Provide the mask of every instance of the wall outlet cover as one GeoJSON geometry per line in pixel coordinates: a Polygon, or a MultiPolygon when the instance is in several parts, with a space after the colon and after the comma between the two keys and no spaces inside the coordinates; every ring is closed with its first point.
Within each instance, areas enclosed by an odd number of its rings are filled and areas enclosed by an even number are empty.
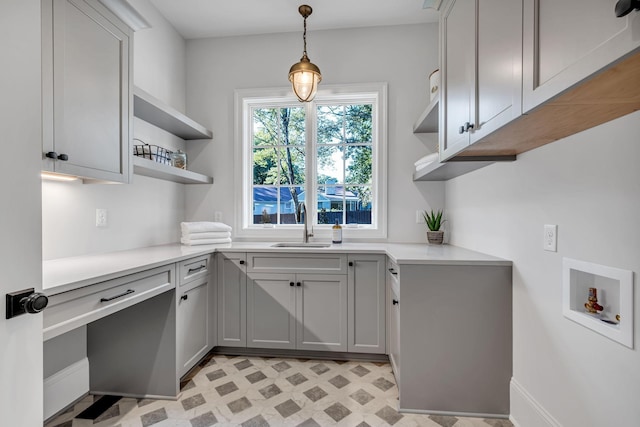
{"type": "Polygon", "coordinates": [[[97,210],[96,208],[96,227],[100,227],[103,228],[108,226],[108,222],[107,209],[102,209],[98,208],[97,210]]]}
{"type": "Polygon", "coordinates": [[[544,239],[543,246],[544,250],[548,251],[557,252],[557,225],[550,225],[546,224],[544,227],[544,239]]]}

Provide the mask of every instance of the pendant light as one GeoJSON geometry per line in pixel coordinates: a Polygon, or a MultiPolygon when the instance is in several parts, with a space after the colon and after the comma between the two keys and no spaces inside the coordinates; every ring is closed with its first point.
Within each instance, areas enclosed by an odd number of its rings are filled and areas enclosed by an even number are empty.
{"type": "Polygon", "coordinates": [[[292,84],[293,90],[296,95],[301,102],[307,102],[312,101],[316,93],[318,85],[321,82],[322,78],[319,68],[308,59],[306,49],[306,18],[311,15],[312,11],[311,7],[307,5],[301,5],[298,9],[299,13],[304,17],[304,31],[303,35],[304,45],[303,55],[300,61],[291,67],[289,73],[289,80],[292,84]]]}

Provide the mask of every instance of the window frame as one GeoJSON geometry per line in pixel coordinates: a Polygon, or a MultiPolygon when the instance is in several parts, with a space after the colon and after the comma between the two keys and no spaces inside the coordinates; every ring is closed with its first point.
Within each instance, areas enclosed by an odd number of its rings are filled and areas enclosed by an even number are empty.
{"type": "Polygon", "coordinates": [[[372,145],[373,153],[371,189],[372,193],[372,224],[343,224],[343,238],[355,241],[362,239],[382,239],[387,238],[387,83],[367,83],[365,84],[321,85],[313,102],[300,103],[290,88],[242,89],[235,90],[235,142],[234,146],[235,168],[235,214],[234,225],[236,238],[247,240],[295,240],[302,239],[302,224],[253,225],[252,216],[253,209],[252,200],[253,166],[251,162],[253,117],[252,112],[254,108],[295,106],[305,108],[305,181],[302,185],[305,192],[305,201],[311,221],[307,223],[310,231],[312,225],[315,239],[330,240],[332,224],[317,224],[317,165],[315,161],[315,154],[318,145],[316,132],[317,120],[315,112],[318,104],[332,105],[341,104],[372,103],[372,145]]]}

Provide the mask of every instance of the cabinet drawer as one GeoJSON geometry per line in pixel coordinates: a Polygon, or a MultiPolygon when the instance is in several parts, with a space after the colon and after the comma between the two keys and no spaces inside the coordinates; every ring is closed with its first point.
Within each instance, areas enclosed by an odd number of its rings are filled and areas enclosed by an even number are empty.
{"type": "Polygon", "coordinates": [[[43,323],[43,335],[44,341],[76,328],[87,324],[172,289],[175,287],[175,273],[174,264],[165,266],[129,275],[116,279],[49,296],[49,305],[44,312],[43,323]]]}
{"type": "Polygon", "coordinates": [[[316,253],[302,254],[281,254],[259,253],[247,253],[248,272],[280,273],[307,273],[330,274],[347,274],[347,262],[346,255],[342,254],[320,254],[316,253]]]}
{"type": "Polygon", "coordinates": [[[179,285],[181,286],[191,281],[209,275],[211,255],[207,255],[198,257],[185,260],[178,264],[179,285]]]}

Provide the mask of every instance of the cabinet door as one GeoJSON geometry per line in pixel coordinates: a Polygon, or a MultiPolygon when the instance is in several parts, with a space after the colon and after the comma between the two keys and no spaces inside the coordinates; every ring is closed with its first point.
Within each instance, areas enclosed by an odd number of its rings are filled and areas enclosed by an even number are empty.
{"type": "Polygon", "coordinates": [[[246,285],[247,281],[246,272],[246,253],[218,253],[217,258],[217,269],[218,281],[217,285],[218,297],[218,309],[217,313],[218,323],[218,346],[246,347],[246,285]]]}
{"type": "Polygon", "coordinates": [[[259,348],[295,349],[295,332],[296,324],[295,313],[296,296],[295,275],[289,274],[276,274],[252,273],[247,280],[247,346],[259,348]]]}
{"type": "Polygon", "coordinates": [[[622,18],[616,18],[614,14],[615,0],[525,0],[524,15],[524,81],[523,92],[525,113],[611,63],[640,47],[640,37],[638,37],[638,27],[640,23],[640,12],[634,11],[622,18]]]}
{"type": "Polygon", "coordinates": [[[471,145],[521,115],[522,111],[522,0],[482,0],[477,7],[477,74],[476,78],[477,90],[475,104],[474,128],[470,135],[471,145]]]}
{"type": "Polygon", "coordinates": [[[296,279],[297,298],[296,305],[297,331],[296,348],[304,350],[335,351],[347,352],[347,277],[343,275],[297,274],[296,279]]]}
{"type": "Polygon", "coordinates": [[[208,306],[208,299],[209,283],[205,281],[195,285],[191,284],[182,288],[178,288],[177,331],[177,338],[179,370],[179,375],[182,376],[198,362],[201,358],[205,356],[208,350],[209,323],[208,306]]]}
{"type": "Polygon", "coordinates": [[[475,16],[476,12],[475,1],[471,2],[464,0],[451,0],[442,13],[441,21],[442,56],[441,60],[442,76],[442,92],[441,96],[442,110],[440,127],[440,154],[441,160],[451,157],[469,144],[470,134],[465,128],[465,123],[471,123],[474,116],[476,48],[475,44],[476,24],[475,16]]]}
{"type": "Polygon", "coordinates": [[[82,0],[43,0],[43,87],[44,151],[67,155],[69,160],[45,159],[43,168],[57,172],[108,181],[129,182],[129,157],[131,92],[130,81],[132,32],[99,4],[91,6],[82,0]]]}
{"type": "Polygon", "coordinates": [[[388,288],[389,299],[388,303],[389,317],[389,357],[397,384],[400,386],[401,377],[400,374],[400,308],[399,297],[395,292],[392,286],[390,284],[388,288]]]}
{"type": "Polygon", "coordinates": [[[362,353],[377,353],[384,354],[386,350],[385,341],[385,267],[386,257],[379,255],[350,255],[348,259],[349,263],[348,286],[349,315],[348,322],[348,351],[362,353]]]}

